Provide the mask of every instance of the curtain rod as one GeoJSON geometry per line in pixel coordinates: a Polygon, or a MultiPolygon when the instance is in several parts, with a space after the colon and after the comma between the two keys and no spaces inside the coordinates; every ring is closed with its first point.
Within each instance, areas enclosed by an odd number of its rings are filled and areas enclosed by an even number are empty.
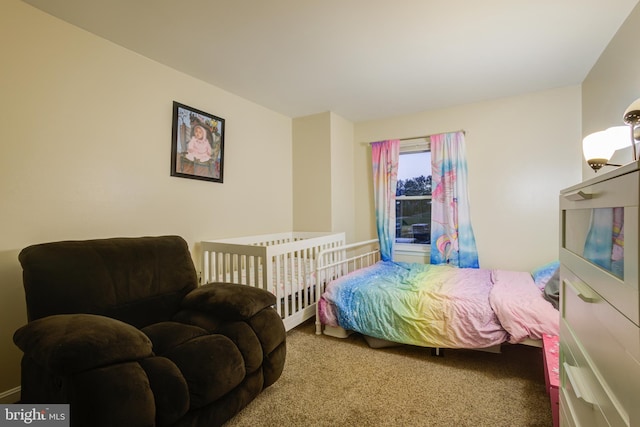
{"type": "MultiPolygon", "coordinates": [[[[459,129],[459,130],[448,132],[442,132],[428,135],[418,136],[413,137],[399,138],[400,141],[405,141],[417,139],[428,138],[434,135],[446,133],[450,133],[461,132],[466,135],[466,131],[463,129],[459,129]]],[[[373,141],[371,142],[363,143],[369,145],[379,141],[373,141]]]]}

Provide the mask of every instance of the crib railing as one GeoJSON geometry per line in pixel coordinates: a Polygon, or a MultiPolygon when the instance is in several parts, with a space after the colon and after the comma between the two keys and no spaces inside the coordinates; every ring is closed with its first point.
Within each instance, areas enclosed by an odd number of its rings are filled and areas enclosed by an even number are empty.
{"type": "Polygon", "coordinates": [[[262,288],[271,292],[276,296],[275,308],[283,320],[287,331],[315,315],[317,291],[313,272],[316,257],[324,250],[333,249],[343,246],[345,242],[345,233],[307,232],[293,232],[218,240],[218,241],[201,241],[202,257],[202,283],[221,282],[229,282],[262,288]]]}
{"type": "MultiPolygon", "coordinates": [[[[316,300],[318,303],[328,283],[351,272],[373,265],[380,260],[380,250],[378,244],[378,239],[373,239],[324,250],[319,253],[315,261],[314,274],[316,278],[316,300]]],[[[319,304],[316,302],[316,318],[315,322],[316,326],[316,334],[322,334],[322,328],[319,313],[319,304]]]]}

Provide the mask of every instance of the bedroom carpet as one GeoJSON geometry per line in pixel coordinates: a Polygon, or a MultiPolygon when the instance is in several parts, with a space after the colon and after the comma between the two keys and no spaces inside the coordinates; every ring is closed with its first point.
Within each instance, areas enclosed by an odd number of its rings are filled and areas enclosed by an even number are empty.
{"type": "Polygon", "coordinates": [[[503,345],[501,354],[469,350],[444,350],[444,357],[432,356],[429,348],[402,346],[374,349],[368,346],[362,336],[355,334],[343,339],[315,335],[315,325],[312,319],[287,333],[287,362],[281,378],[253,401],[225,426],[440,426],[463,426],[552,427],[550,403],[545,390],[541,349],[519,345],[503,345]]]}

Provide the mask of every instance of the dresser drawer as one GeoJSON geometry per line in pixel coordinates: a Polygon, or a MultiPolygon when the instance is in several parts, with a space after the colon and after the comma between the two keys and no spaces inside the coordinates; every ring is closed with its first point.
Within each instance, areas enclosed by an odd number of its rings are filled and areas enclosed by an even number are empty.
{"type": "MultiPolygon", "coordinates": [[[[604,270],[588,262],[582,258],[562,248],[560,254],[560,258],[562,265],[570,269],[580,276],[583,282],[587,283],[606,301],[617,308],[623,315],[637,326],[640,326],[640,296],[637,288],[629,285],[627,281],[623,281],[615,277],[604,270]]],[[[627,264],[631,263],[630,259],[627,264]]]]}
{"type": "Polygon", "coordinates": [[[617,175],[605,174],[598,179],[590,180],[585,182],[561,191],[560,206],[561,209],[574,209],[586,207],[592,208],[620,206],[638,206],[640,199],[640,195],[638,192],[640,181],[640,175],[637,170],[633,170],[628,173],[617,175]]]}
{"type": "Polygon", "coordinates": [[[603,410],[609,418],[609,411],[620,413],[624,420],[635,420],[640,426],[640,420],[637,407],[640,394],[640,329],[630,321],[563,265],[561,272],[561,317],[564,323],[563,330],[572,332],[569,338],[561,334],[561,343],[563,339],[578,363],[583,359],[593,373],[604,391],[604,398],[611,403],[604,406],[603,410]],[[588,357],[580,356],[584,352],[588,357]]]}
{"type": "Polygon", "coordinates": [[[580,401],[575,395],[573,391],[569,389],[562,389],[560,393],[560,411],[559,415],[560,421],[560,427],[610,427],[602,414],[597,407],[580,401]]]}
{"type": "Polygon", "coordinates": [[[640,172],[636,171],[611,178],[593,182],[565,190],[561,194],[560,199],[562,232],[561,236],[560,259],[561,263],[567,266],[602,297],[614,306],[635,324],[640,326],[640,295],[638,287],[639,273],[638,269],[639,251],[638,231],[639,223],[640,172]]]}
{"type": "Polygon", "coordinates": [[[561,399],[561,407],[562,417],[571,419],[576,426],[597,426],[628,427],[632,426],[626,413],[621,406],[610,393],[599,372],[595,369],[583,351],[577,339],[565,321],[561,321],[561,346],[560,371],[562,388],[561,399]]]}
{"type": "Polygon", "coordinates": [[[565,395],[565,391],[561,389],[559,397],[560,402],[559,417],[559,421],[560,427],[579,427],[576,423],[578,422],[574,417],[574,415],[565,395]]]}

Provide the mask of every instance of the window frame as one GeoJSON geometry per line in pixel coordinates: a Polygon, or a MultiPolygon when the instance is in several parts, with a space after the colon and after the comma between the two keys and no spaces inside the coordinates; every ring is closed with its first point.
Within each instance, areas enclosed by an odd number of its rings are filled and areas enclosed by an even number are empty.
{"type": "MultiPolygon", "coordinates": [[[[399,243],[394,240],[394,254],[403,255],[419,255],[430,256],[431,248],[431,244],[409,243],[399,243]]],[[[401,141],[400,146],[400,155],[404,154],[426,152],[430,152],[431,150],[430,142],[428,137],[424,138],[419,138],[401,141]]],[[[432,195],[426,196],[396,196],[396,200],[432,200],[432,195]]],[[[392,227],[396,227],[394,223],[392,227]]]]}

